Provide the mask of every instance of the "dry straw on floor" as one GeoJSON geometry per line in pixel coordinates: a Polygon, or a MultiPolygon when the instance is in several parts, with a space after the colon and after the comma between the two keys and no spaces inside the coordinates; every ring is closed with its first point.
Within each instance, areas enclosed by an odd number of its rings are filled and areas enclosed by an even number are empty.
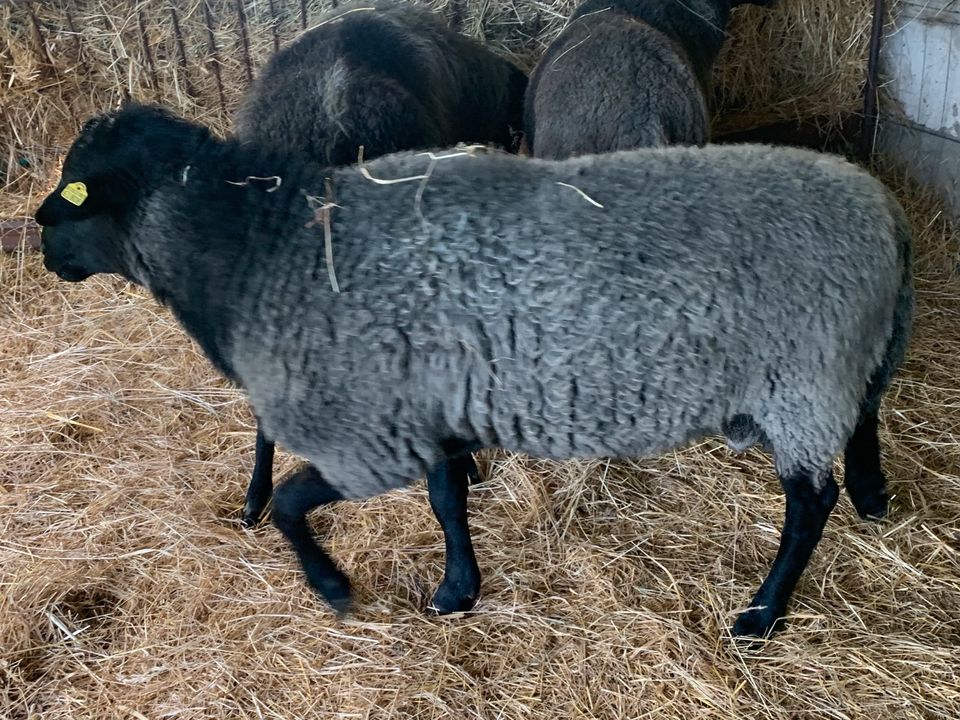
{"type": "MultiPolygon", "coordinates": [[[[252,459],[253,425],[242,395],[220,380],[170,317],[142,292],[109,278],[69,286],[44,273],[37,254],[0,254],[0,719],[457,718],[849,719],[960,718],[960,342],[960,233],[924,193],[888,173],[917,228],[918,328],[906,366],[885,402],[883,440],[894,498],[891,518],[878,525],[861,523],[844,496],[797,594],[789,629],[759,650],[741,651],[725,630],[763,577],[776,550],[783,503],[768,459],[756,452],[737,458],[713,440],[665,457],[635,462],[551,464],[502,454],[484,457],[486,480],[471,493],[471,518],[485,584],[476,613],[437,620],[421,613],[442,575],[443,542],[422,487],[317,512],[316,526],[356,585],[359,608],[340,624],[306,590],[291,554],[271,527],[245,531],[236,523],[252,459]]],[[[116,102],[121,81],[142,89],[134,4],[100,0],[38,9],[39,20],[52,25],[66,7],[83,9],[83,58],[92,71],[78,76],[69,33],[48,33],[48,49],[60,75],[38,65],[19,9],[0,8],[6,30],[0,94],[10,181],[1,211],[26,212],[56,175],[58,152],[73,136],[72,119],[116,102]],[[104,68],[122,36],[131,57],[104,68]]],[[[781,12],[810,23],[787,31],[782,19],[751,12],[736,28],[760,28],[773,57],[735,59],[744,40],[736,39],[719,77],[745,109],[800,114],[853,103],[862,70],[863,21],[834,27],[822,11],[839,12],[840,2],[783,2],[781,12]],[[783,51],[783,38],[812,53],[807,68],[783,51]],[[764,86],[761,71],[781,78],[764,86]]],[[[463,12],[464,26],[506,52],[521,53],[558,28],[570,4],[473,2],[463,12]]],[[[199,102],[182,98],[181,109],[224,128],[213,77],[190,66],[199,102]]],[[[241,68],[227,23],[219,38],[229,105],[241,68]]],[[[247,2],[250,41],[257,58],[273,43],[252,25],[267,3],[247,2]]],[[[175,56],[155,45],[153,58],[165,89],[173,86],[175,56]]],[[[197,43],[198,2],[182,3],[187,43],[197,43]]],[[[148,33],[161,21],[155,2],[141,3],[148,33]]],[[[283,456],[277,474],[293,469],[297,460],[283,456]]]]}

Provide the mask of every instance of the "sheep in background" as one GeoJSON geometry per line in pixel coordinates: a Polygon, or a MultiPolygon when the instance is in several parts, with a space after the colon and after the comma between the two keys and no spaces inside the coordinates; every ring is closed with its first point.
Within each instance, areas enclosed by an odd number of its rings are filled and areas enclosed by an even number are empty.
{"type": "MultiPolygon", "coordinates": [[[[477,142],[512,147],[512,134],[521,132],[524,91],[527,81],[525,73],[476,42],[447,28],[439,15],[408,3],[381,0],[346,4],[323,15],[318,24],[273,56],[246,94],[235,122],[235,136],[244,141],[261,143],[291,154],[300,154],[324,166],[356,163],[360,146],[367,160],[395,151],[477,142]]],[[[257,524],[271,496],[274,444],[264,434],[257,419],[255,465],[244,503],[243,520],[248,526],[257,524]]],[[[472,479],[479,475],[471,461],[468,468],[472,479]]]]}
{"type": "Polygon", "coordinates": [[[234,125],[237,137],[315,159],[325,165],[356,163],[361,145],[366,159],[401,150],[450,146],[462,141],[512,147],[514,132],[522,132],[524,93],[528,79],[520,69],[471,39],[447,28],[439,15],[407,2],[379,1],[348,3],[326,13],[318,24],[273,56],[245,96],[234,125]]]}
{"type": "MultiPolygon", "coordinates": [[[[67,280],[79,281],[96,272],[113,272],[142,285],[171,309],[219,370],[246,389],[266,432],[312,463],[277,489],[272,519],[298,553],[309,584],[339,611],[348,607],[351,585],[311,535],[306,513],[325,502],[369,496],[440,474],[473,450],[493,446],[547,458],[647,456],[734,425],[757,429],[770,444],[787,500],[780,551],[764,583],[733,629],[740,635],[763,635],[773,631],[839,497],[832,461],[844,451],[847,491],[861,516],[882,516],[888,507],[877,436],[879,403],[906,350],[914,310],[909,228],[899,204],[878,180],[840,159],[802,150],[752,146],[671,147],[592,156],[561,162],[526,160],[499,153],[428,158],[410,152],[381,158],[366,168],[322,169],[211,138],[205,129],[150,107],[131,106],[84,130],[69,152],[59,186],[39,207],[45,267],[67,280]],[[284,180],[272,193],[250,180],[279,172],[284,180]],[[413,180],[389,185],[371,182],[370,177],[413,180]]],[[[472,592],[471,581],[448,554],[444,592],[472,592]]],[[[447,547],[463,559],[473,548],[447,547]]]]}
{"type": "Polygon", "coordinates": [[[721,49],[731,8],[740,4],[770,5],[775,0],[586,0],[574,13],[568,25],[545,52],[530,77],[525,104],[526,145],[533,156],[548,159],[563,159],[570,156],[673,144],[702,145],[708,140],[710,120],[707,97],[714,62],[721,49]]]}

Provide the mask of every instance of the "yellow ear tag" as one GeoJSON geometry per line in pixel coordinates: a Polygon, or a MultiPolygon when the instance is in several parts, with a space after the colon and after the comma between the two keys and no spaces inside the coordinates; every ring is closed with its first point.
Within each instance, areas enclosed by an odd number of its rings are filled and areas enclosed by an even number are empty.
{"type": "Polygon", "coordinates": [[[83,182],[73,182],[66,185],[61,192],[61,197],[75,206],[81,206],[88,196],[87,188],[83,182]]]}

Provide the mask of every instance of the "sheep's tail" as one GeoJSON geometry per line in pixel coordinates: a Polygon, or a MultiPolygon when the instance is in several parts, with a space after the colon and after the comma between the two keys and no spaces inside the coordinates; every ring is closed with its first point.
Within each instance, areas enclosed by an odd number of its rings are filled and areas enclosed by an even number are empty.
{"type": "Polygon", "coordinates": [[[894,223],[894,235],[898,250],[898,258],[901,274],[891,331],[883,358],[873,373],[869,381],[861,414],[878,411],[884,393],[904,359],[910,339],[914,313],[914,292],[912,258],[912,232],[910,223],[901,205],[890,192],[888,196],[888,207],[894,223]]]}

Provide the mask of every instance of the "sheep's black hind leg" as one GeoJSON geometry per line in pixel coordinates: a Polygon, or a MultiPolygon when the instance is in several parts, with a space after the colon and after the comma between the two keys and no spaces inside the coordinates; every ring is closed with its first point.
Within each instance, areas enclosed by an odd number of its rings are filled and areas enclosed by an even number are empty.
{"type": "Polygon", "coordinates": [[[349,607],[351,594],[349,581],[314,539],[307,521],[307,513],[318,506],[343,499],[342,495],[328,484],[313,466],[307,466],[294,474],[278,487],[274,495],[272,518],[274,523],[293,547],[297,554],[310,586],[322,596],[338,614],[343,615],[349,607]]]}
{"type": "Polygon", "coordinates": [[[830,470],[818,484],[817,473],[803,471],[780,479],[786,494],[786,513],[779,551],[770,571],[751,603],[750,608],[739,616],[733,629],[735,635],[762,637],[772,633],[785,613],[787,603],[813,552],[821,537],[828,518],[838,499],[839,489],[830,470]]]}
{"type": "Polygon", "coordinates": [[[274,443],[266,439],[258,421],[255,450],[255,465],[247,491],[243,512],[243,523],[249,527],[255,526],[260,520],[273,491],[272,473],[274,454],[274,443]]]}
{"type": "Polygon", "coordinates": [[[475,556],[467,520],[467,500],[469,479],[478,471],[470,455],[441,462],[428,475],[428,491],[431,507],[443,530],[446,554],[444,579],[431,601],[431,608],[440,614],[464,611],[472,608],[479,594],[480,574],[475,556]]]}
{"type": "Polygon", "coordinates": [[[880,519],[886,515],[889,498],[885,490],[885,478],[882,471],[880,445],[878,435],[878,417],[876,411],[869,411],[862,414],[855,431],[848,443],[845,452],[845,486],[857,512],[864,519],[880,519]]]}

